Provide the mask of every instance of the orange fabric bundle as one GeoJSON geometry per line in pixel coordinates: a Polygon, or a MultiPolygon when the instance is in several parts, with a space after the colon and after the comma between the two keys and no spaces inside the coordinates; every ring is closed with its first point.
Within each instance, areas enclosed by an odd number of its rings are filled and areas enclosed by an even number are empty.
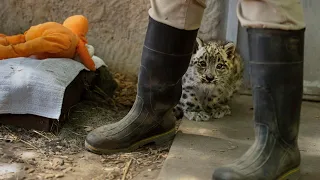
{"type": "Polygon", "coordinates": [[[52,58],[74,58],[76,54],[78,54],[84,66],[93,71],[96,71],[95,65],[86,48],[85,45],[87,43],[86,36],[88,29],[88,20],[84,16],[80,15],[76,15],[68,18],[61,24],[54,22],[49,22],[33,26],[27,31],[23,34],[16,35],[12,36],[7,36],[3,34],[0,34],[0,60],[11,58],[20,57],[28,57],[34,55],[39,59],[52,58]]]}

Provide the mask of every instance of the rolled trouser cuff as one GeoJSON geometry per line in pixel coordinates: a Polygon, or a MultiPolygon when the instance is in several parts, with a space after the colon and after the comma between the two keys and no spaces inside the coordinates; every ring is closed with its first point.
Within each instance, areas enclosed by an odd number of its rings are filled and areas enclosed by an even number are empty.
{"type": "Polygon", "coordinates": [[[175,0],[150,0],[151,4],[151,8],[149,10],[149,15],[155,20],[162,23],[179,29],[188,30],[194,30],[199,29],[202,19],[205,7],[206,7],[205,0],[185,0],[181,1],[175,0]]]}
{"type": "Polygon", "coordinates": [[[299,0],[239,0],[237,8],[237,15],[240,22],[242,26],[252,28],[266,28],[271,29],[292,30],[300,30],[305,28],[305,23],[304,19],[303,8],[299,0]]]}

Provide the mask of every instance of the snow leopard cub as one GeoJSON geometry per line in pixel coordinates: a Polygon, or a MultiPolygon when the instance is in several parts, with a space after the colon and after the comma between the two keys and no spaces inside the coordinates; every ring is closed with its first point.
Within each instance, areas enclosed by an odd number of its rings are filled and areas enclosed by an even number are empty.
{"type": "Polygon", "coordinates": [[[182,93],[179,104],[174,109],[174,114],[178,120],[184,116],[190,120],[199,121],[206,121],[223,117],[231,114],[231,110],[227,103],[231,99],[233,94],[238,90],[242,83],[243,63],[241,57],[236,51],[235,45],[231,42],[217,41],[204,42],[199,38],[196,39],[196,47],[191,59],[190,64],[187,71],[182,78],[182,93]]]}

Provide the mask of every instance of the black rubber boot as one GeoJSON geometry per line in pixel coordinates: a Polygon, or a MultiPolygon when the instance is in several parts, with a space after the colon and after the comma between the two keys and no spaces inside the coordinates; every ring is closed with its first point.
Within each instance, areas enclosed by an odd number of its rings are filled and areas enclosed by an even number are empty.
{"type": "Polygon", "coordinates": [[[217,168],[214,173],[212,179],[217,180],[296,180],[300,178],[300,154],[297,143],[300,119],[300,113],[303,89],[303,70],[304,48],[304,30],[292,31],[288,31],[264,29],[248,29],[249,38],[250,62],[253,97],[255,130],[256,137],[254,143],[244,155],[232,164],[217,168]]]}
{"type": "Polygon", "coordinates": [[[190,31],[177,29],[167,25],[157,22],[150,17],[143,50],[138,83],[138,91],[135,102],[131,110],[123,119],[116,123],[100,127],[94,130],[88,134],[85,143],[86,149],[97,154],[105,154],[128,151],[131,151],[149,143],[161,143],[172,139],[175,134],[175,119],[172,112],[172,108],[178,103],[182,92],[181,82],[181,78],[188,68],[198,30],[194,30],[190,31]]]}

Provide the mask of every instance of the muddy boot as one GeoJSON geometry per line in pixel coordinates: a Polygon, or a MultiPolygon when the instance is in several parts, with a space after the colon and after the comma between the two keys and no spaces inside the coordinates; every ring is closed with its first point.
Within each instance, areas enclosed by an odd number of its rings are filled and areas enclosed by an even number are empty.
{"type": "Polygon", "coordinates": [[[197,30],[188,31],[177,29],[167,25],[158,22],[150,18],[142,55],[138,84],[138,90],[135,102],[131,110],[123,119],[116,123],[100,127],[89,133],[86,139],[85,144],[86,149],[97,154],[105,154],[128,151],[131,151],[149,143],[162,143],[172,139],[175,134],[175,120],[172,113],[172,109],[179,101],[182,91],[181,82],[181,78],[188,68],[195,41],[197,34],[197,30]]]}
{"type": "Polygon", "coordinates": [[[296,180],[300,177],[300,154],[297,143],[300,119],[300,113],[303,89],[303,70],[304,48],[304,30],[294,31],[288,31],[264,29],[248,29],[249,36],[250,64],[250,74],[252,83],[255,127],[255,142],[244,155],[232,164],[217,168],[214,173],[212,179],[217,180],[296,180]]]}

